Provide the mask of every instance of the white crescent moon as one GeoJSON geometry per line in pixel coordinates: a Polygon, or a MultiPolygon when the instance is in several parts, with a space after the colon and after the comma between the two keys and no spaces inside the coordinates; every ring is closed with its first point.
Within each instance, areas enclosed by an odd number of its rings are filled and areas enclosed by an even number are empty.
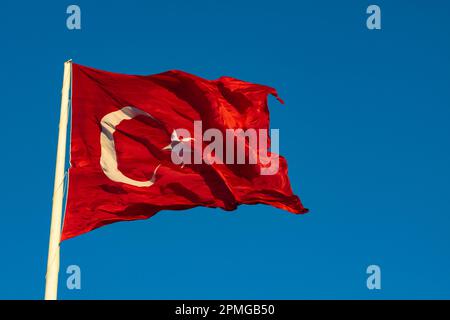
{"type": "Polygon", "coordinates": [[[155,180],[156,172],[160,165],[158,165],[154,171],[151,179],[147,181],[138,181],[125,176],[118,168],[117,158],[114,139],[113,135],[116,130],[116,127],[124,120],[130,120],[137,116],[142,115],[147,116],[154,119],[151,115],[135,107],[128,106],[116,111],[112,112],[104,116],[101,121],[101,132],[100,136],[101,152],[100,164],[103,171],[107,177],[113,181],[127,184],[139,187],[148,187],[154,184],[155,180]]]}

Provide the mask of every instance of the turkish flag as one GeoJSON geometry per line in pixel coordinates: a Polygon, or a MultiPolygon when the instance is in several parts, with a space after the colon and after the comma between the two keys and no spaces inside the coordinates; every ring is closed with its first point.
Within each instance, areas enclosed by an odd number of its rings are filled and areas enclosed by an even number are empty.
{"type": "MultiPolygon", "coordinates": [[[[171,71],[149,76],[126,75],[102,71],[72,63],[72,117],[69,180],[66,210],[61,241],[114,222],[149,218],[162,209],[179,210],[202,206],[234,210],[240,204],[267,204],[295,213],[307,213],[297,196],[293,194],[287,174],[287,164],[284,158],[268,151],[266,156],[277,160],[279,164],[274,174],[260,174],[267,165],[260,156],[255,163],[237,163],[237,141],[232,149],[224,150],[222,157],[232,161],[210,161],[206,159],[220,155],[217,150],[207,153],[206,148],[214,140],[204,141],[203,132],[212,129],[226,137],[227,129],[258,130],[269,130],[268,94],[278,95],[273,88],[243,81],[229,77],[222,77],[217,80],[208,80],[180,71],[171,71]],[[201,122],[202,133],[196,135],[197,125],[201,122]],[[184,160],[189,158],[198,160],[200,154],[201,162],[184,160]],[[176,148],[179,154],[174,156],[176,148]]],[[[249,160],[250,154],[260,151],[251,148],[249,139],[244,138],[245,151],[244,160],[249,160]]],[[[264,141],[270,147],[270,140],[267,136],[264,141]]]]}

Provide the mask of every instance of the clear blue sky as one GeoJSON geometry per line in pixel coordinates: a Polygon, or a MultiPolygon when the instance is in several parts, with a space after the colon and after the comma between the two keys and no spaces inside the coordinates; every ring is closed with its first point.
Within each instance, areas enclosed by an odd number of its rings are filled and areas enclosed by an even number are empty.
{"type": "Polygon", "coordinates": [[[0,1],[1,64],[0,89],[2,119],[1,146],[0,298],[43,298],[63,63],[69,57],[78,63],[110,71],[134,74],[150,74],[177,68],[210,79],[225,75],[275,87],[286,103],[284,107],[270,99],[272,128],[280,128],[281,152],[288,160],[292,187],[312,212],[300,217],[268,206],[242,206],[233,212],[202,208],[178,212],[161,212],[149,220],[117,223],[62,243],[59,297],[69,299],[114,298],[162,299],[179,298],[290,298],[450,298],[450,37],[450,4],[445,1],[281,1],[76,1],[82,12],[82,31],[69,31],[65,26],[67,1],[0,1]],[[82,290],[72,292],[65,287],[65,269],[72,264],[80,265],[82,273],[82,290]],[[382,30],[370,31],[365,26],[367,5],[376,3],[382,9],[382,30]],[[382,291],[369,291],[366,287],[366,266],[378,264],[382,271],[382,291]]]}

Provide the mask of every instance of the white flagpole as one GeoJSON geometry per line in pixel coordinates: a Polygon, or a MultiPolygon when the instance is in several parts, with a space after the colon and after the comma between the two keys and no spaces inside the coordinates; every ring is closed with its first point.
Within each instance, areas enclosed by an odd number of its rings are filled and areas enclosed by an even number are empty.
{"type": "Polygon", "coordinates": [[[71,69],[72,61],[69,60],[64,63],[64,71],[62,92],[58,140],[56,162],[54,186],[53,193],[51,222],[47,268],[45,294],[45,300],[57,300],[58,279],[60,256],[60,244],[62,215],[64,190],[65,162],[66,146],[67,130],[69,107],[69,92],[71,84],[71,69]]]}

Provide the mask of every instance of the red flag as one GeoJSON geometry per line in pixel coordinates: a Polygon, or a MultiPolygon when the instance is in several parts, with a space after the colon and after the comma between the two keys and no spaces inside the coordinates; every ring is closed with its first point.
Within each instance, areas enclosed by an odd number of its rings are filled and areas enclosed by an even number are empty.
{"type": "Polygon", "coordinates": [[[287,173],[287,164],[284,158],[274,153],[260,154],[265,142],[270,147],[270,137],[260,136],[256,150],[251,145],[251,135],[241,135],[252,130],[259,132],[269,129],[268,94],[278,95],[273,88],[226,77],[211,81],[180,71],[173,71],[147,76],[126,75],[102,71],[72,63],[73,80],[72,89],[72,123],[68,196],[62,236],[64,240],[117,221],[145,219],[164,209],[179,210],[202,206],[234,210],[240,204],[268,204],[295,213],[307,212],[296,195],[292,193],[287,173]],[[267,158],[278,160],[276,171],[268,174],[262,174],[263,169],[270,167],[267,158]],[[210,146],[219,139],[218,133],[223,135],[223,152],[210,146]],[[244,153],[239,164],[239,145],[244,147],[244,153]],[[257,163],[249,161],[254,154],[257,163]],[[231,148],[226,148],[231,139],[231,148]]]}

